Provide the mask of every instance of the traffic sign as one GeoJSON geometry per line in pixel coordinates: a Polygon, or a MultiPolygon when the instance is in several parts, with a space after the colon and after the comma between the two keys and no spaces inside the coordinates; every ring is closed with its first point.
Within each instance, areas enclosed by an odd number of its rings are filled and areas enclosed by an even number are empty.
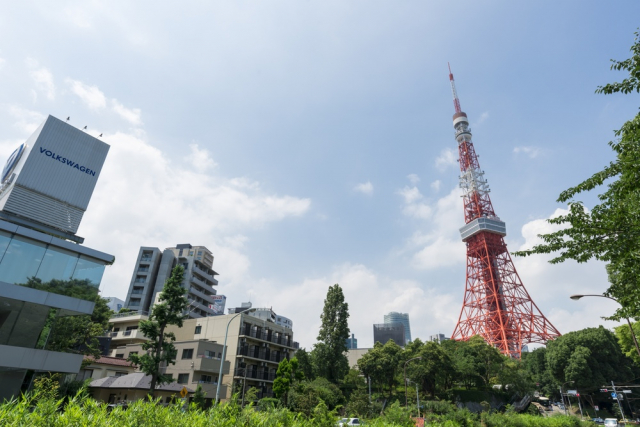
{"type": "Polygon", "coordinates": [[[185,398],[188,393],[188,391],[186,387],[183,387],[180,392],[181,397],[184,398],[185,398]]]}
{"type": "Polygon", "coordinates": [[[615,399],[617,398],[617,393],[613,392],[611,392],[611,397],[615,399]]]}
{"type": "Polygon", "coordinates": [[[602,388],[601,387],[600,392],[604,392],[604,393],[608,392],[608,389],[606,388],[602,388]]]}
{"type": "Polygon", "coordinates": [[[597,405],[594,406],[595,411],[598,411],[599,410],[599,406],[597,405]]]}
{"type": "Polygon", "coordinates": [[[622,390],[622,393],[629,394],[627,393],[632,393],[632,391],[630,390],[622,390]]]}

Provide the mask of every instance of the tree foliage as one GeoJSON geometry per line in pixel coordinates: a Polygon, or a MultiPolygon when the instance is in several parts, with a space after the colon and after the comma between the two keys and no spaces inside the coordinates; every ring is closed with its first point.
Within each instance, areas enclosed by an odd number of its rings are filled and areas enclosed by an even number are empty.
{"type": "MultiPolygon", "coordinates": [[[[562,192],[557,201],[569,204],[569,213],[547,220],[552,224],[563,227],[557,231],[539,236],[544,242],[528,250],[514,253],[518,255],[547,254],[554,253],[555,257],[549,262],[558,263],[571,259],[580,262],[585,262],[593,258],[607,262],[610,284],[604,295],[614,298],[623,306],[610,318],[618,320],[627,317],[640,318],[640,185],[640,113],[615,132],[616,140],[609,143],[616,156],[615,160],[603,169],[576,186],[562,192]],[[589,210],[576,197],[606,184],[606,191],[598,196],[599,203],[589,210]]],[[[631,49],[632,57],[621,62],[613,60],[612,70],[628,72],[628,77],[619,83],[612,83],[599,87],[595,92],[605,94],[640,92],[640,33],[636,33],[635,41],[631,49]]]]}
{"type": "MultiPolygon", "coordinates": [[[[628,324],[624,324],[614,328],[614,332],[617,338],[622,351],[625,355],[634,361],[636,365],[640,366],[640,357],[635,346],[628,324]]],[[[633,322],[632,325],[634,333],[636,337],[640,336],[640,322],[633,322]]]]}
{"type": "Polygon", "coordinates": [[[164,331],[168,325],[175,325],[181,327],[186,317],[184,313],[188,303],[182,283],[185,268],[179,265],[174,268],[159,297],[159,303],[154,305],[148,320],[140,322],[140,330],[148,340],[143,343],[142,347],[146,352],[142,354],[130,354],[129,360],[138,365],[141,371],[152,376],[150,393],[153,397],[156,384],[162,384],[172,382],[172,377],[161,373],[161,363],[174,364],[177,354],[174,344],[175,338],[174,333],[164,331]]]}
{"type": "Polygon", "coordinates": [[[300,371],[298,361],[296,357],[295,357],[290,360],[285,359],[280,362],[276,373],[276,377],[273,384],[273,391],[276,397],[281,399],[286,405],[288,402],[288,397],[289,391],[294,381],[300,381],[304,378],[304,374],[300,371]]]}
{"type": "Polygon", "coordinates": [[[314,369],[317,375],[323,377],[336,384],[345,376],[349,369],[347,357],[343,354],[347,351],[346,342],[350,332],[348,324],[349,313],[348,310],[348,303],[345,302],[343,292],[338,283],[329,287],[324,304],[324,308],[321,317],[321,325],[318,336],[318,342],[312,351],[314,364],[314,369]]]}

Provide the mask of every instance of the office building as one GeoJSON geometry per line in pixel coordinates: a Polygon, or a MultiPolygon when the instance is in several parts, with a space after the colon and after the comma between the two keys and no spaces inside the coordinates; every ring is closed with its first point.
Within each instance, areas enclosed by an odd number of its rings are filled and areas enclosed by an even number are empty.
{"type": "Polygon", "coordinates": [[[451,339],[447,337],[446,338],[444,334],[434,334],[436,335],[432,335],[429,337],[429,341],[440,343],[441,343],[446,340],[447,340],[451,339]]]}
{"type": "Polygon", "coordinates": [[[107,144],[49,115],[28,140],[12,153],[3,170],[0,185],[0,384],[0,401],[16,396],[29,387],[35,375],[42,372],[78,373],[83,359],[81,354],[52,351],[47,340],[51,321],[63,316],[86,315],[92,313],[105,266],[113,263],[114,256],[81,245],[85,239],[75,234],[87,208],[109,148],[107,144]]]}
{"type": "Polygon", "coordinates": [[[405,336],[404,325],[401,323],[385,323],[381,324],[373,324],[374,334],[374,343],[379,342],[384,345],[390,340],[393,340],[398,346],[404,347],[406,343],[405,342],[405,336]]]}
{"type": "Polygon", "coordinates": [[[161,252],[159,248],[147,247],[141,247],[137,258],[125,303],[126,308],[139,312],[143,315],[147,315],[170,276],[173,268],[179,264],[185,268],[183,286],[187,291],[187,296],[189,303],[187,314],[192,318],[204,317],[219,314],[212,307],[220,302],[213,299],[217,292],[214,288],[219,284],[214,276],[219,275],[212,268],[214,258],[211,252],[204,246],[193,246],[189,244],[179,244],[172,248],[168,248],[161,252]]]}
{"type": "MultiPolygon", "coordinates": [[[[292,320],[286,317],[281,315],[277,315],[271,308],[254,308],[254,310],[251,314],[251,316],[257,317],[266,321],[272,322],[276,324],[292,330],[293,326],[292,320]]],[[[248,310],[253,307],[251,302],[243,302],[240,307],[231,308],[227,309],[229,314],[233,314],[243,312],[248,310]]]]}
{"type": "Polygon", "coordinates": [[[353,333],[352,333],[350,338],[347,338],[345,343],[347,348],[347,350],[355,349],[359,348],[357,346],[357,340],[354,335],[353,333]]]}
{"type": "Polygon", "coordinates": [[[405,343],[411,342],[411,335],[409,317],[408,313],[391,312],[384,315],[384,324],[395,323],[402,323],[404,327],[405,335],[405,343]]]}
{"type": "Polygon", "coordinates": [[[115,313],[119,313],[120,309],[124,307],[124,301],[118,298],[114,297],[106,297],[105,299],[109,300],[108,301],[107,306],[115,313]]]}

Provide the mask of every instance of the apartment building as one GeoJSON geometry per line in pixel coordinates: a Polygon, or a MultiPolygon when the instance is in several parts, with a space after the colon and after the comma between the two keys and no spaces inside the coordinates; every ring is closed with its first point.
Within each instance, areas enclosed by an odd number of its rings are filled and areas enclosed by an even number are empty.
{"type": "Polygon", "coordinates": [[[193,246],[189,244],[179,244],[172,248],[168,248],[161,252],[159,248],[149,247],[141,247],[138,254],[125,304],[126,308],[137,311],[143,314],[147,315],[170,276],[174,266],[183,265],[185,272],[182,285],[187,291],[187,296],[189,303],[187,314],[192,318],[211,316],[218,313],[211,307],[220,302],[212,298],[218,293],[214,287],[218,286],[218,282],[215,276],[219,274],[212,269],[214,258],[211,252],[205,246],[193,246]]]}
{"type": "Polygon", "coordinates": [[[239,391],[244,387],[247,391],[251,386],[259,389],[258,398],[273,397],[273,383],[278,366],[281,361],[292,357],[297,343],[293,343],[293,331],[276,323],[258,318],[245,313],[185,320],[183,328],[167,328],[175,333],[177,341],[184,341],[197,338],[224,344],[226,330],[228,325],[226,360],[229,364],[229,375],[223,375],[222,384],[225,388],[225,392],[221,394],[221,400],[229,399],[234,391],[239,391]]]}

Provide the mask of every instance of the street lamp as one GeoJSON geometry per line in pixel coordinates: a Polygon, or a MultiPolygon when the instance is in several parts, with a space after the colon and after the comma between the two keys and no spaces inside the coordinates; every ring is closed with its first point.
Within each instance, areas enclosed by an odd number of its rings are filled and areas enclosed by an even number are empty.
{"type": "MultiPolygon", "coordinates": [[[[584,295],[576,294],[569,297],[573,300],[578,300],[584,297],[599,297],[611,299],[622,306],[618,300],[612,297],[606,296],[605,295],[591,294],[584,295]]],[[[629,318],[627,316],[626,320],[627,320],[631,336],[635,345],[637,352],[640,358],[640,347],[633,329],[629,318]]]]}
{"type": "MultiPolygon", "coordinates": [[[[563,386],[566,384],[573,383],[576,381],[567,381],[560,386],[560,389],[561,397],[565,412],[565,416],[566,415],[568,414],[567,410],[567,406],[565,403],[563,395],[563,386]]],[[[569,403],[569,398],[567,395],[567,400],[569,403]]]]}
{"type": "Polygon", "coordinates": [[[405,394],[405,408],[408,404],[407,385],[406,370],[406,366],[408,362],[415,360],[422,359],[419,355],[418,357],[415,357],[408,360],[404,363],[404,374],[405,394]]]}
{"type": "Polygon", "coordinates": [[[227,341],[230,323],[240,314],[248,314],[257,310],[253,308],[248,310],[238,313],[231,317],[227,325],[226,330],[224,342],[222,355],[220,363],[220,367],[217,387],[216,392],[215,404],[217,404],[219,401],[220,392],[223,372],[223,368],[226,355],[227,341]]]}

